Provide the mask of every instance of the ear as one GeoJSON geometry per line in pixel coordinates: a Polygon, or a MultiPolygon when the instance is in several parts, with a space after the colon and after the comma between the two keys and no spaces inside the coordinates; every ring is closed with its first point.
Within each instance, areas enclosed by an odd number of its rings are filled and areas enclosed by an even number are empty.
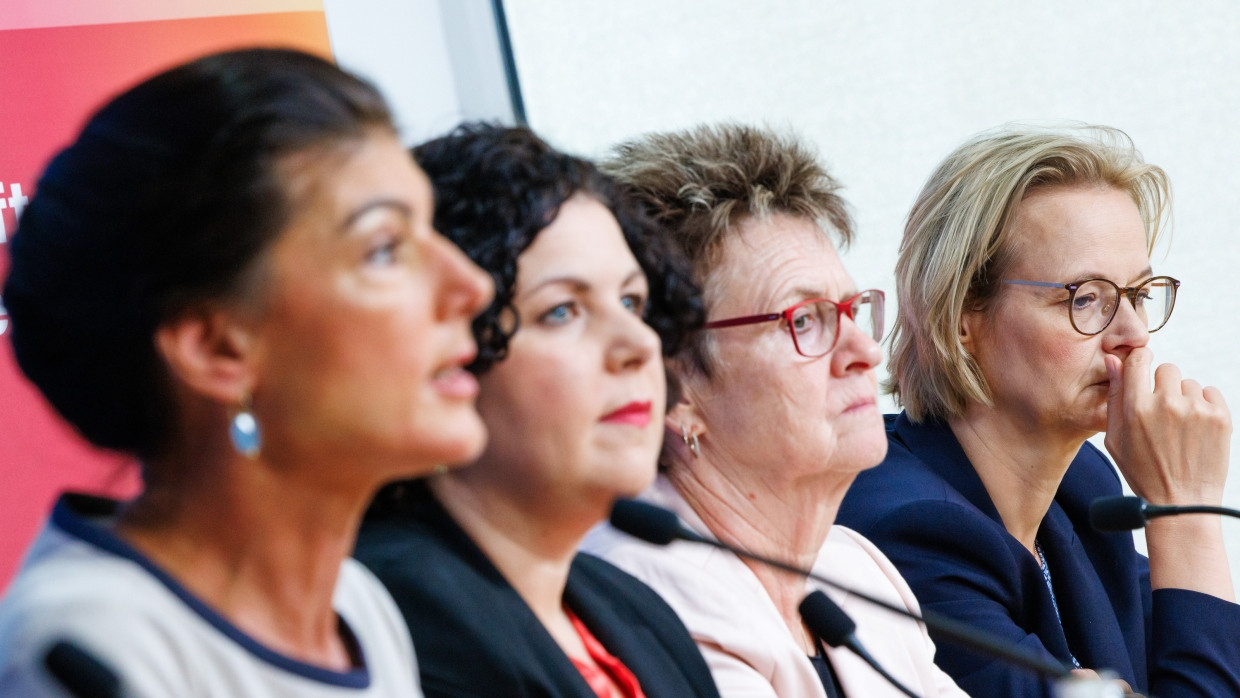
{"type": "Polygon", "coordinates": [[[975,310],[965,310],[961,316],[959,328],[959,338],[962,345],[966,351],[972,356],[975,352],[975,346],[978,339],[981,323],[984,321],[982,312],[975,310]]]}
{"type": "Polygon", "coordinates": [[[692,433],[702,434],[701,425],[702,421],[698,412],[694,381],[682,379],[680,392],[681,396],[677,403],[668,410],[665,419],[665,428],[671,431],[679,438],[682,434],[682,429],[687,429],[692,433]]]}
{"type": "Polygon", "coordinates": [[[156,348],[164,360],[174,381],[191,392],[226,405],[238,405],[248,397],[254,382],[249,360],[254,340],[252,332],[238,322],[234,316],[222,310],[205,309],[189,313],[158,328],[155,334],[156,348]]]}

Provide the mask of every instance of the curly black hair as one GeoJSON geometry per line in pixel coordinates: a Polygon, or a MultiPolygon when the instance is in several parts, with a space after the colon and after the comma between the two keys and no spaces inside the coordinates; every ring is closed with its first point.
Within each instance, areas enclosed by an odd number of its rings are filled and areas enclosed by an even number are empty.
{"type": "Polygon", "coordinates": [[[591,162],[555,150],[526,127],[507,127],[486,123],[464,123],[446,135],[412,149],[413,156],[432,181],[435,199],[434,226],[492,276],[497,291],[493,303],[473,321],[473,329],[479,354],[469,369],[480,375],[505,356],[509,340],[517,330],[519,319],[512,304],[519,256],[530,246],[538,233],[553,222],[562,204],[576,193],[583,193],[600,202],[614,215],[633,254],[648,279],[650,294],[643,319],[660,335],[664,356],[672,356],[680,349],[689,333],[701,327],[705,316],[700,290],[683,255],[674,247],[627,187],[599,171],[591,162]]]}

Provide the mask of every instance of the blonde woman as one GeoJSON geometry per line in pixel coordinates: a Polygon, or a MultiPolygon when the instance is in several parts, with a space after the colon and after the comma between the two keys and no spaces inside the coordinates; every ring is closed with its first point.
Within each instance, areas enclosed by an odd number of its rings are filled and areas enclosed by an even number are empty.
{"type": "MultiPolygon", "coordinates": [[[[1169,183],[1162,169],[1144,162],[1124,133],[1101,127],[1065,131],[1006,128],[978,136],[956,149],[931,176],[909,215],[896,272],[900,304],[891,360],[892,390],[906,409],[888,420],[889,453],[882,466],[858,478],[840,510],[840,519],[875,541],[902,572],[926,608],[984,627],[1032,651],[1076,665],[1081,673],[1109,670],[1140,692],[1166,696],[1240,695],[1240,607],[1236,604],[1217,517],[1160,518],[1147,528],[1148,560],[1135,552],[1131,535],[1095,533],[1088,523],[1088,506],[1095,497],[1121,493],[1119,480],[1106,456],[1086,440],[1102,430],[1116,465],[1136,493],[1157,504],[1219,504],[1228,467],[1229,411],[1218,390],[1181,377],[1177,367],[1165,363],[1153,373],[1148,338],[1170,320],[1180,282],[1152,268],[1150,254],[1170,205],[1169,183]]],[[[1033,675],[944,644],[939,660],[966,690],[975,695],[1050,696],[1051,686],[1033,675]]]]}

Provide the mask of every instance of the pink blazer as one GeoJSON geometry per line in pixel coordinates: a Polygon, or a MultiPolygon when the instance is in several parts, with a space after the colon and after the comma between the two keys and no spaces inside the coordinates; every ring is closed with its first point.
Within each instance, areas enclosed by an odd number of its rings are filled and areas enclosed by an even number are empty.
{"type": "MultiPolygon", "coordinates": [[[[588,535],[583,549],[606,559],[646,582],[677,612],[700,647],[724,698],[825,698],[826,693],[813,666],[790,633],[769,596],[751,570],[735,555],[706,546],[680,541],[664,548],[640,542],[603,524],[588,535]]],[[[860,599],[823,588],[857,622],[857,637],[888,671],[920,696],[966,696],[933,662],[935,648],[922,625],[873,606],[860,599]]],[[[918,612],[918,602],[896,569],[878,549],[860,534],[841,526],[833,526],[813,568],[815,572],[918,612]]],[[[860,697],[903,696],[884,679],[847,649],[828,648],[827,655],[847,696],[860,697]]],[[[675,511],[689,527],[709,535],[702,521],[663,477],[642,498],[675,511]]]]}

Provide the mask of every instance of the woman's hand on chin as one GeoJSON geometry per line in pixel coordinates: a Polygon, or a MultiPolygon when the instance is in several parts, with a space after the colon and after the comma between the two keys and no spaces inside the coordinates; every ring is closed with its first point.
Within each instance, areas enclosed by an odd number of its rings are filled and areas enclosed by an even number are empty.
{"type": "Polygon", "coordinates": [[[1114,354],[1104,357],[1110,381],[1105,445],[1134,492],[1154,504],[1220,504],[1228,468],[1231,427],[1230,412],[1220,391],[1213,387],[1202,387],[1197,381],[1182,378],[1179,369],[1171,364],[1163,364],[1155,371],[1152,390],[1148,373],[1154,356],[1147,347],[1137,347],[1122,361],[1114,354]]]}

